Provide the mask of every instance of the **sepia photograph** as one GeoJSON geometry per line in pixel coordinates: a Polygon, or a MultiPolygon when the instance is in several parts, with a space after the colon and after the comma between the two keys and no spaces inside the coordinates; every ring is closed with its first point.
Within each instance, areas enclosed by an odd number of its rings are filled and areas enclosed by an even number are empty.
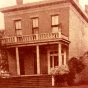
{"type": "Polygon", "coordinates": [[[88,88],[88,1],[86,0],[0,0],[0,88],[88,88]]]}

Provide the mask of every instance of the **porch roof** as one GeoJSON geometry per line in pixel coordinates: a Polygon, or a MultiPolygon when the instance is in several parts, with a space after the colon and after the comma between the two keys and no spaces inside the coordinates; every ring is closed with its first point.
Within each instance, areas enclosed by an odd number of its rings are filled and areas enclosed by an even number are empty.
{"type": "Polygon", "coordinates": [[[58,44],[59,43],[64,44],[68,46],[70,42],[69,40],[66,40],[62,38],[58,38],[60,39],[48,40],[50,41],[45,40],[41,41],[35,41],[34,43],[34,41],[22,43],[16,43],[6,44],[2,46],[8,48],[14,47],[18,47],[31,46],[41,45],[45,45],[49,44],[47,45],[52,44],[58,44]]]}

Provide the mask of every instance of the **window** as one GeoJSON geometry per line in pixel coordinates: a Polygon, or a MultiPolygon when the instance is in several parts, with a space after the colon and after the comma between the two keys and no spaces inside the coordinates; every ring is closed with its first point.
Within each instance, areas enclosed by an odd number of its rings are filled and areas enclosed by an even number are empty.
{"type": "Polygon", "coordinates": [[[62,52],[62,65],[65,65],[66,63],[66,50],[64,50],[66,49],[62,50],[61,54],[62,52]]]}
{"type": "Polygon", "coordinates": [[[16,20],[15,22],[15,26],[16,34],[17,36],[22,35],[22,31],[21,24],[21,20],[16,20]]]}
{"type": "Polygon", "coordinates": [[[55,68],[53,67],[58,66],[58,51],[51,51],[50,54],[50,68],[55,68]]]}
{"type": "Polygon", "coordinates": [[[38,29],[39,27],[38,22],[38,18],[33,18],[32,21],[32,33],[34,34],[38,34],[38,29]]]}
{"type": "Polygon", "coordinates": [[[52,16],[52,24],[53,26],[58,25],[58,16],[56,15],[57,16],[52,16]]]}
{"type": "Polygon", "coordinates": [[[58,31],[59,20],[59,16],[58,15],[54,15],[53,17],[52,15],[52,26],[51,24],[52,28],[52,32],[54,33],[57,33],[58,31]]]}

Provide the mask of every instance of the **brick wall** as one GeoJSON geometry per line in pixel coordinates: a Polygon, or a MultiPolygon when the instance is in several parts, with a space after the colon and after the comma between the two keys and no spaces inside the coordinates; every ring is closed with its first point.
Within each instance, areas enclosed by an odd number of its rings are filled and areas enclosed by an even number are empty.
{"type": "Polygon", "coordinates": [[[66,4],[60,4],[56,5],[46,6],[39,8],[41,7],[36,8],[26,9],[27,10],[22,10],[11,12],[9,12],[5,13],[5,24],[6,34],[7,36],[11,36],[15,35],[15,31],[14,20],[21,19],[22,21],[22,29],[23,35],[28,35],[32,33],[32,27],[31,18],[35,17],[39,17],[39,33],[50,33],[52,31],[51,28],[51,15],[55,15],[58,14],[59,16],[59,20],[60,18],[59,22],[62,23],[62,32],[66,35],[68,36],[68,27],[69,29],[68,22],[69,21],[68,16],[69,12],[67,11],[69,11],[68,4],[64,3],[66,4]]]}
{"type": "Polygon", "coordinates": [[[27,55],[25,51],[24,65],[25,69],[24,67],[25,71],[25,75],[29,75],[34,74],[34,58],[33,53],[29,52],[27,55]]]}
{"type": "MultiPolygon", "coordinates": [[[[9,53],[8,57],[9,69],[10,74],[11,72],[11,75],[15,75],[13,76],[17,75],[17,68],[16,59],[15,50],[9,50],[9,51],[8,55],[9,53]]],[[[15,48],[14,47],[14,49],[15,49],[15,48]]]]}
{"type": "Polygon", "coordinates": [[[87,40],[88,34],[88,29],[87,31],[88,27],[88,24],[87,23],[79,13],[72,7],[69,9],[69,39],[71,42],[69,46],[69,58],[73,57],[74,56],[81,56],[84,52],[88,50],[88,38],[87,40]]]}
{"type": "Polygon", "coordinates": [[[43,74],[48,74],[48,68],[47,55],[47,49],[44,48],[44,45],[40,50],[40,73],[43,74]]]}

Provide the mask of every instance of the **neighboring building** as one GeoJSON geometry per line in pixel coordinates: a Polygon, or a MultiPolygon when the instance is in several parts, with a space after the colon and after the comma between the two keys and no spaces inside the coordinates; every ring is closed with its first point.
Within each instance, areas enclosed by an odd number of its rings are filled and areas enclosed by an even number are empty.
{"type": "Polygon", "coordinates": [[[82,10],[79,4],[76,0],[47,0],[45,1],[40,1],[42,2],[23,4],[18,2],[18,5],[5,8],[3,8],[2,7],[1,12],[4,13],[5,27],[5,35],[6,37],[2,39],[2,45],[6,47],[8,51],[8,52],[9,72],[12,73],[13,76],[22,75],[26,75],[45,74],[50,74],[50,69],[55,66],[60,65],[66,65],[69,58],[73,57],[74,56],[79,56],[83,54],[84,52],[88,50],[88,38],[87,40],[88,34],[88,18],[87,14],[83,11],[82,10]]]}

